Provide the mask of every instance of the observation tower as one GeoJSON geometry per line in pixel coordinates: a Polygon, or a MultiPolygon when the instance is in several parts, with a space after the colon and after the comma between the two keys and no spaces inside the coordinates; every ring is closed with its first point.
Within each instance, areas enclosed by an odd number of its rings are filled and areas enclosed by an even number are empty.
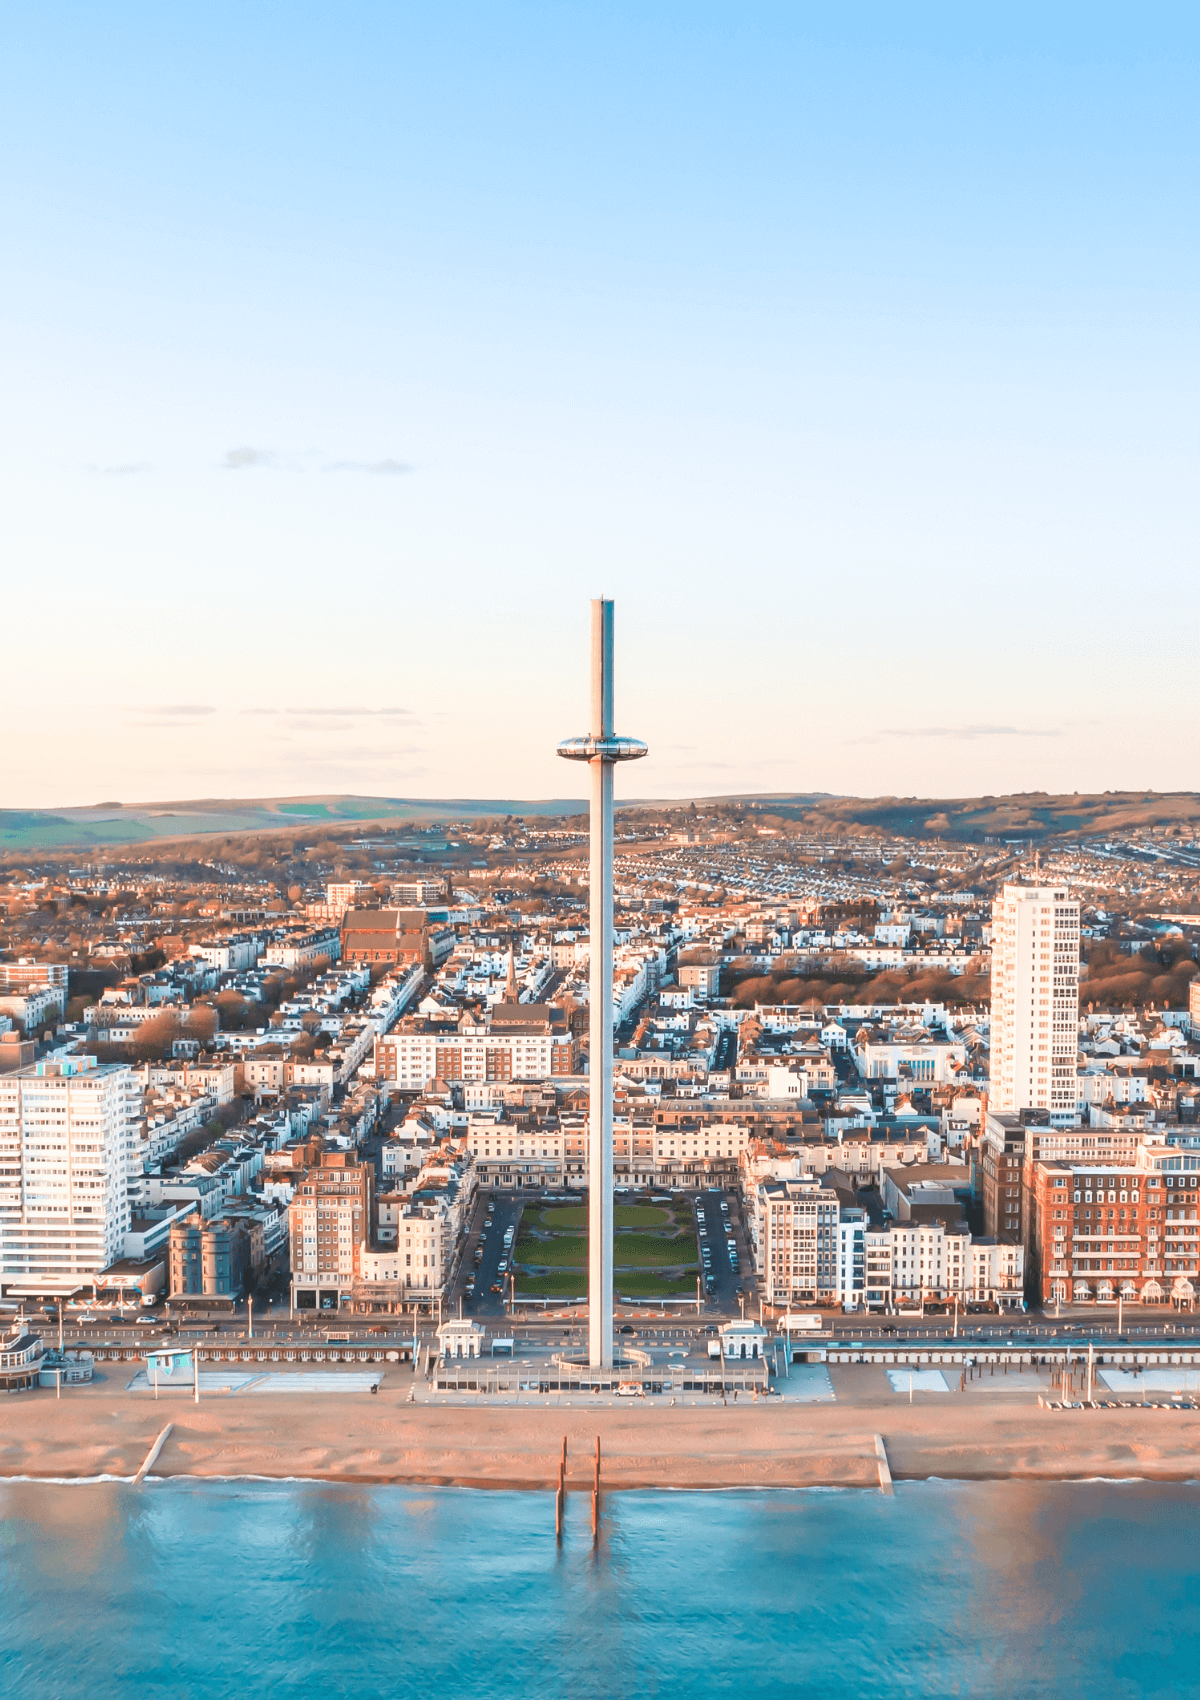
{"type": "Polygon", "coordinates": [[[613,601],[598,598],[591,603],[591,713],[589,734],[560,742],[557,753],[565,759],[586,762],[590,769],[589,1122],[589,1367],[610,1368],[613,1363],[613,861],[614,815],[613,770],[616,763],[645,757],[648,747],[638,739],[614,735],[613,725],[613,601]]]}

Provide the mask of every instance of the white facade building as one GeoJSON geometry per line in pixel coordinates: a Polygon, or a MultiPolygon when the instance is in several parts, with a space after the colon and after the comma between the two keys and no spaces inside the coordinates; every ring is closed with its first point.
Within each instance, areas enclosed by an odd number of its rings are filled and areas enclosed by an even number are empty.
{"type": "Polygon", "coordinates": [[[6,1292],[69,1293],[122,1257],[130,1218],[127,1183],[141,1108],[141,1088],[132,1070],[124,1065],[95,1065],[88,1058],[41,1063],[0,1079],[0,1287],[6,1292]]]}
{"type": "Polygon", "coordinates": [[[262,954],[264,946],[261,936],[251,934],[232,934],[191,944],[189,948],[189,955],[205,962],[208,966],[225,973],[243,971],[254,966],[262,954]]]}
{"type": "Polygon", "coordinates": [[[1072,1125],[1077,1115],[1076,1066],[1078,1039],[1078,989],[1080,950],[1079,907],[1064,887],[1007,885],[993,904],[990,1059],[991,1089],[990,1106],[994,1111],[1018,1113],[1027,1108],[1048,1109],[1054,1126],[1072,1125]]]}
{"type": "Polygon", "coordinates": [[[842,1210],[838,1227],[837,1248],[837,1290],[839,1301],[846,1307],[863,1305],[865,1289],[865,1263],[867,1220],[865,1211],[851,1206],[842,1210]]]}

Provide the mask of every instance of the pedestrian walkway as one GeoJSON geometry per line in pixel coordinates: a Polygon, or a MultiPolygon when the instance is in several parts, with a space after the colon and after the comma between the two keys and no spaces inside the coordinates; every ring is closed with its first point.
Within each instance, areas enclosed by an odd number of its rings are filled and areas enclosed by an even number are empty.
{"type": "MultiPolygon", "coordinates": [[[[383,1371],[299,1371],[291,1373],[233,1374],[200,1370],[200,1395],[227,1394],[322,1394],[366,1392],[383,1381],[383,1371]]],[[[177,1374],[170,1379],[159,1377],[158,1394],[181,1394],[193,1398],[194,1390],[190,1374],[185,1380],[177,1374]]],[[[127,1390],[153,1392],[155,1383],[144,1369],[140,1369],[127,1384],[127,1390]]]]}
{"type": "Polygon", "coordinates": [[[948,1393],[950,1388],[945,1377],[941,1371],[932,1369],[910,1368],[887,1368],[886,1374],[894,1392],[907,1395],[909,1391],[931,1393],[948,1393]]]}
{"type": "Polygon", "coordinates": [[[776,1379],[774,1389],[786,1402],[835,1402],[836,1397],[828,1370],[823,1364],[794,1364],[789,1367],[787,1374],[776,1379]]]}
{"type": "Polygon", "coordinates": [[[1136,1373],[1127,1369],[1101,1368],[1096,1371],[1097,1379],[1114,1392],[1127,1398],[1140,1399],[1143,1389],[1147,1392],[1200,1392],[1200,1370],[1169,1367],[1144,1369],[1136,1373]]]}

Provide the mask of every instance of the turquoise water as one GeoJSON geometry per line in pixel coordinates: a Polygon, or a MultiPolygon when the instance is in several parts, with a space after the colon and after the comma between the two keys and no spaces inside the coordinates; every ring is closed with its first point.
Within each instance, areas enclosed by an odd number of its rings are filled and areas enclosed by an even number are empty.
{"type": "Polygon", "coordinates": [[[568,1700],[652,1696],[897,1696],[1185,1696],[1200,1693],[1200,1487],[1137,1484],[902,1484],[892,1499],[864,1492],[625,1493],[606,1496],[601,1543],[593,1550],[585,1495],[571,1497],[563,1548],[555,1548],[551,1495],[176,1479],[141,1486],[0,1484],[0,1693],[15,1700],[143,1700],[276,1696],[568,1696],[568,1700]]]}

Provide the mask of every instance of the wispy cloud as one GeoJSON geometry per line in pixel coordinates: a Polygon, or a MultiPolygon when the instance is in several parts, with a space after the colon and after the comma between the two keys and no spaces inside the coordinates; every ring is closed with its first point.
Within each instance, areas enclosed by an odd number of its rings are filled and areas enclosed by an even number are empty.
{"type": "Polygon", "coordinates": [[[411,710],[396,706],[371,707],[359,706],[295,707],[287,709],[287,713],[312,719],[327,718],[335,719],[378,718],[411,720],[415,718],[411,710]]]}
{"type": "Polygon", "coordinates": [[[336,706],[263,707],[245,708],[240,711],[243,715],[260,716],[284,716],[297,718],[310,722],[378,719],[396,721],[413,721],[417,718],[412,711],[400,706],[336,706]]]}
{"type": "Polygon", "coordinates": [[[124,709],[130,729],[161,729],[181,731],[189,727],[198,728],[201,723],[217,712],[215,707],[208,705],[178,704],[160,704],[156,705],[130,705],[124,709]]]}
{"type": "Polygon", "coordinates": [[[360,472],[381,475],[398,475],[410,473],[414,469],[411,465],[389,457],[375,462],[341,461],[329,464],[324,470],[328,472],[360,472]]]}
{"type": "Polygon", "coordinates": [[[273,452],[244,446],[228,450],[222,464],[225,470],[242,470],[271,465],[275,458],[273,452]]]}
{"type": "Polygon", "coordinates": [[[878,736],[897,738],[944,738],[966,740],[992,737],[1051,738],[1061,735],[1058,729],[1031,728],[997,725],[968,725],[956,727],[892,728],[882,729],[878,736]]]}
{"type": "Polygon", "coordinates": [[[99,476],[106,477],[125,477],[139,474],[150,470],[149,463],[139,462],[135,463],[93,464],[88,466],[87,470],[99,476]]]}
{"type": "MultiPolygon", "coordinates": [[[[384,751],[375,745],[339,745],[331,749],[314,751],[306,744],[301,747],[301,752],[310,755],[314,763],[334,768],[357,762],[368,763],[377,766],[382,762],[391,762],[403,757],[423,755],[428,753],[424,746],[406,744],[390,746],[384,751]]],[[[286,751],[290,740],[278,738],[286,751]]]]}
{"type": "Polygon", "coordinates": [[[129,708],[127,712],[175,718],[206,716],[216,713],[216,709],[213,705],[166,704],[164,705],[140,705],[129,708]]]}

